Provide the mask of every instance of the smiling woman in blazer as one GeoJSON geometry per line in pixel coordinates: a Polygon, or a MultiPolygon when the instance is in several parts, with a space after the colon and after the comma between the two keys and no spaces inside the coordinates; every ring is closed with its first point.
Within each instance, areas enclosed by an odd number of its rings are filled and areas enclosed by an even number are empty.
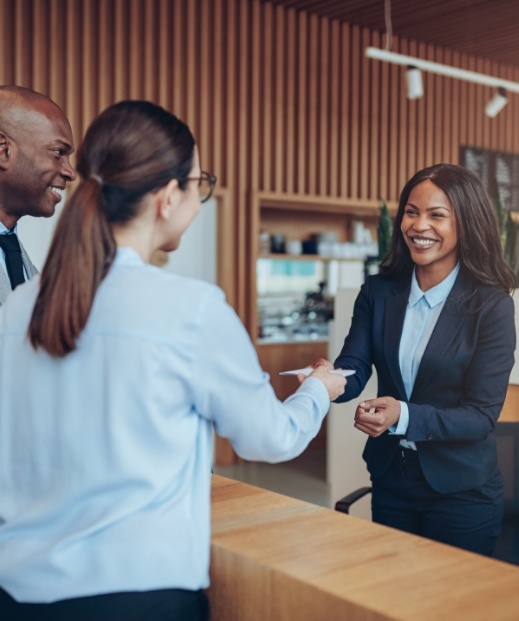
{"type": "Polygon", "coordinates": [[[381,266],[380,274],[367,279],[356,301],[351,327],[334,367],[356,369],[338,403],[354,399],[362,392],[375,366],[378,378],[378,397],[361,402],[356,410],[354,426],[369,436],[363,455],[372,479],[372,514],[376,522],[490,556],[501,527],[503,508],[503,480],[499,469],[493,432],[505,399],[515,351],[514,304],[510,295],[516,284],[515,275],[503,258],[494,210],[480,180],[468,170],[455,165],[439,164],[417,172],[403,189],[396,217],[391,249],[381,266]]]}

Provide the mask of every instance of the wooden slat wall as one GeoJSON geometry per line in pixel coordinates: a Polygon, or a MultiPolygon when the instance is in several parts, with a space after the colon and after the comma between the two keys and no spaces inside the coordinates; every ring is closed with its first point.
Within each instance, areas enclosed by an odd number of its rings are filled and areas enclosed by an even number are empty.
{"type": "MultiPolygon", "coordinates": [[[[203,168],[215,172],[230,201],[232,238],[225,241],[226,264],[234,267],[227,295],[242,317],[248,316],[247,280],[251,223],[249,197],[252,190],[373,200],[396,200],[402,185],[417,168],[442,160],[457,162],[460,144],[519,152],[519,97],[510,94],[510,103],[496,119],[489,119],[482,113],[492,89],[426,74],[424,99],[407,101],[403,68],[365,59],[362,51],[366,45],[383,46],[384,40],[378,33],[257,0],[0,0],[0,83],[17,83],[46,93],[64,107],[78,142],[92,117],[110,103],[125,98],[149,98],[172,110],[191,125],[200,146],[203,168]]],[[[518,69],[394,36],[393,50],[519,81],[518,69]]]]}

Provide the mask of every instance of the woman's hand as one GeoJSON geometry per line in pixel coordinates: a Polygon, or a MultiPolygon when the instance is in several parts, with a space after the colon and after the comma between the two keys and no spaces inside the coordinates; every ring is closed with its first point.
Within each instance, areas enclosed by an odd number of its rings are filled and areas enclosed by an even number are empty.
{"type": "MultiPolygon", "coordinates": [[[[334,368],[333,364],[328,360],[323,358],[319,358],[313,362],[306,365],[304,365],[308,368],[313,368],[315,369],[319,367],[323,367],[329,370],[333,370],[334,368]]],[[[306,379],[307,375],[299,374],[297,377],[300,384],[306,379]]]]}
{"type": "Polygon", "coordinates": [[[318,359],[311,363],[305,366],[315,368],[322,366],[330,370],[334,369],[333,363],[328,360],[324,358],[318,358],[318,359]]]}
{"type": "Polygon", "coordinates": [[[356,409],[354,426],[361,431],[372,437],[378,437],[393,425],[398,422],[400,415],[400,403],[392,397],[381,397],[376,399],[366,400],[360,403],[356,409]]]}
{"type": "MultiPolygon", "coordinates": [[[[329,369],[328,366],[323,364],[316,367],[309,377],[315,377],[322,381],[327,389],[330,401],[333,401],[345,392],[346,378],[340,374],[330,373],[330,370],[333,370],[333,365],[329,369]]],[[[303,376],[297,376],[305,379],[307,379],[303,376]]]]}

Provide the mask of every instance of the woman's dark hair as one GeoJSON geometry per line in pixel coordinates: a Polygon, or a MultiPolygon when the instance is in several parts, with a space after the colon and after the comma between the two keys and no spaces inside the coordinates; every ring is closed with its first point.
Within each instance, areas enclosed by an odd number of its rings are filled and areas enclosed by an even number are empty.
{"type": "Polygon", "coordinates": [[[161,107],[146,101],[124,101],[109,107],[92,122],[77,155],[77,168],[82,180],[64,208],[56,228],[47,259],[41,274],[40,288],[29,326],[29,338],[34,348],[42,347],[53,356],[62,357],[76,348],[76,342],[86,324],[98,286],[109,270],[115,256],[116,246],[111,227],[129,222],[139,213],[145,195],[162,187],[175,178],[183,190],[193,164],[195,141],[189,129],[184,123],[161,107]]]}
{"type": "Polygon", "coordinates": [[[414,265],[401,231],[401,224],[412,189],[424,181],[429,180],[444,192],[451,203],[457,223],[458,247],[458,258],[461,268],[479,283],[494,286],[506,292],[512,292],[516,286],[516,276],[504,258],[498,230],[496,214],[486,190],[477,176],[467,169],[453,164],[438,164],[419,171],[408,181],[402,191],[394,224],[390,251],[381,264],[380,270],[381,274],[398,276],[411,273],[414,265]]]}

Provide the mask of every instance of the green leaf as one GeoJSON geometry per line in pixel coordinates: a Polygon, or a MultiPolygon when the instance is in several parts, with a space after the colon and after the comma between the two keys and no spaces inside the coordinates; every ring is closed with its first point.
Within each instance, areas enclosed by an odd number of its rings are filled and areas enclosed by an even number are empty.
{"type": "Polygon", "coordinates": [[[377,233],[378,233],[378,257],[379,261],[383,261],[389,252],[391,245],[393,227],[393,223],[387,207],[386,200],[382,199],[382,204],[380,210],[380,214],[377,233]]]}

